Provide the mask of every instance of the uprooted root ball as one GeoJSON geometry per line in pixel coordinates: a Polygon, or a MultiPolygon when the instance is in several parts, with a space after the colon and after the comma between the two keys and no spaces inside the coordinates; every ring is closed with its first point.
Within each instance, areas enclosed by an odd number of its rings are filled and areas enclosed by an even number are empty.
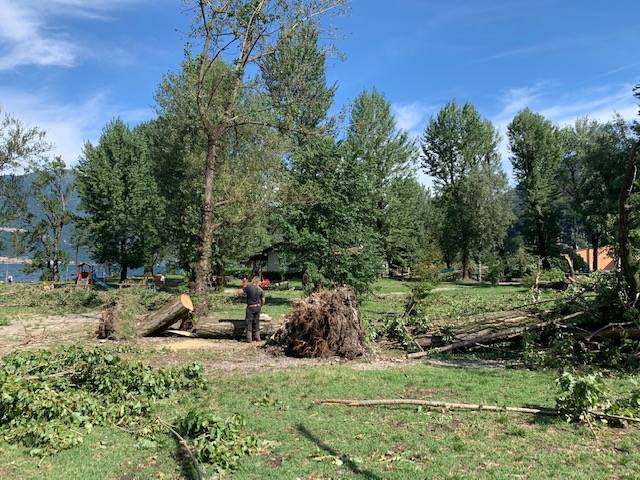
{"type": "Polygon", "coordinates": [[[284,348],[285,354],[297,357],[324,357],[337,356],[350,359],[363,355],[366,351],[364,334],[360,322],[356,299],[353,291],[347,287],[330,290],[321,290],[308,297],[295,302],[292,313],[288,315],[282,327],[275,335],[275,341],[284,348]]]}

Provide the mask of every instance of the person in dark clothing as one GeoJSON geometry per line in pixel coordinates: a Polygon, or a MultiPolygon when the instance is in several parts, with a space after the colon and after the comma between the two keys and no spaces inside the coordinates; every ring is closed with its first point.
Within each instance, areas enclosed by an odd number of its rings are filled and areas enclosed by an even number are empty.
{"type": "Polygon", "coordinates": [[[260,279],[258,276],[252,278],[252,282],[242,288],[246,298],[246,304],[247,304],[245,317],[246,327],[246,336],[247,342],[256,341],[260,341],[260,315],[262,306],[265,304],[265,295],[263,290],[259,287],[260,279]]]}

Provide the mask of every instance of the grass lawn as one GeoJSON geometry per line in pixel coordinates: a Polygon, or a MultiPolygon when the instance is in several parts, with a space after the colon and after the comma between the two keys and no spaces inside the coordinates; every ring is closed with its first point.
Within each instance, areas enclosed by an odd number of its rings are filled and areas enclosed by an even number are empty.
{"type": "MultiPolygon", "coordinates": [[[[587,427],[567,424],[560,419],[539,418],[515,414],[429,411],[412,408],[356,408],[315,405],[316,400],[326,398],[397,398],[404,397],[518,405],[553,405],[554,387],[552,374],[518,370],[441,368],[418,365],[400,368],[359,371],[344,365],[328,365],[247,375],[239,374],[211,379],[209,391],[173,403],[158,405],[158,414],[168,421],[192,405],[200,405],[220,414],[242,413],[248,421],[248,430],[267,442],[256,455],[244,458],[231,479],[324,479],[347,478],[379,479],[438,478],[488,478],[635,479],[640,468],[640,429],[621,430],[596,427],[596,439],[587,427]]],[[[134,436],[115,429],[98,429],[91,434],[83,445],[40,461],[29,457],[24,449],[0,444],[0,474],[7,478],[82,479],[121,479],[183,478],[183,472],[175,457],[175,444],[168,435],[155,444],[137,441],[134,436]]]]}
{"type": "MultiPolygon", "coordinates": [[[[219,363],[242,363],[237,356],[250,351],[250,345],[238,350],[234,342],[211,343],[212,347],[171,351],[156,347],[169,339],[156,339],[156,343],[144,344],[126,356],[159,365],[200,361],[208,366],[208,389],[157,403],[154,414],[170,423],[195,405],[223,416],[238,412],[247,419],[247,430],[264,442],[257,453],[241,460],[238,470],[225,476],[240,479],[296,479],[317,480],[345,478],[364,479],[462,478],[475,479],[640,479],[640,428],[616,429],[595,425],[595,436],[587,427],[565,423],[562,419],[527,416],[520,414],[434,411],[405,407],[356,408],[318,405],[314,401],[330,398],[417,398],[466,403],[554,406],[555,372],[484,368],[445,368],[414,362],[400,363],[397,353],[383,361],[345,363],[329,361],[313,363],[280,363],[272,357],[252,369],[216,369],[219,363]]],[[[42,459],[30,457],[26,448],[0,442],[0,478],[33,479],[112,479],[117,480],[190,478],[177,456],[177,446],[171,434],[160,435],[156,442],[143,441],[117,428],[95,428],[81,445],[42,459]]],[[[431,295],[427,313],[434,322],[461,322],[470,315],[514,307],[536,300],[528,290],[517,286],[467,286],[443,283],[431,295]]],[[[141,295],[144,302],[154,301],[154,294],[128,289],[90,294],[81,293],[61,305],[59,297],[32,286],[0,286],[0,321],[13,315],[62,312],[94,308],[93,304],[116,295],[141,295]]],[[[411,283],[380,279],[374,286],[374,293],[361,303],[364,318],[375,322],[402,311],[411,283]]],[[[212,314],[222,319],[241,319],[244,315],[243,299],[237,296],[238,284],[233,283],[224,291],[213,294],[212,314]]],[[[293,283],[291,290],[268,290],[265,312],[277,319],[291,310],[291,302],[303,294],[300,285],[293,283]]],[[[630,375],[605,380],[620,390],[630,384],[630,375]]],[[[558,293],[544,293],[545,298],[553,298],[558,293]]]]}

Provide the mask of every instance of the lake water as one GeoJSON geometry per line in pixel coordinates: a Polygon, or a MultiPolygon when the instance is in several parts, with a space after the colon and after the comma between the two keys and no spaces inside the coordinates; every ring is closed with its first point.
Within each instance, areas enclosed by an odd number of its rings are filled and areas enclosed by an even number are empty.
{"type": "MultiPolygon", "coordinates": [[[[0,264],[0,282],[5,282],[9,275],[13,276],[13,282],[37,282],[41,281],[42,272],[38,271],[33,273],[25,273],[23,269],[25,265],[19,264],[0,264]]],[[[61,281],[67,281],[74,280],[77,276],[75,265],[71,265],[61,270],[61,281]]],[[[98,277],[105,277],[108,271],[106,267],[98,265],[96,267],[96,273],[98,277]]],[[[129,276],[142,276],[144,272],[144,268],[129,269],[129,276]]],[[[165,270],[165,265],[155,266],[154,273],[163,273],[165,270]]]]}

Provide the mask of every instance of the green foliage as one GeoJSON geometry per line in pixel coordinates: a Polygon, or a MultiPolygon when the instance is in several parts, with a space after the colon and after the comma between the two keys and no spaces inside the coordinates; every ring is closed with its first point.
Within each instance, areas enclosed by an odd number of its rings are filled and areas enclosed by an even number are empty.
{"type": "Polygon", "coordinates": [[[565,279],[566,275],[564,271],[558,268],[553,268],[549,270],[536,270],[523,277],[522,282],[525,287],[530,288],[534,287],[537,282],[559,282],[565,279]]]}
{"type": "Polygon", "coordinates": [[[126,278],[128,268],[152,264],[160,244],[161,221],[164,208],[153,173],[151,159],[144,136],[140,131],[130,129],[118,118],[105,128],[97,145],[86,143],[83,156],[76,170],[78,191],[80,195],[82,209],[87,215],[82,218],[82,223],[90,233],[92,250],[97,262],[118,264],[121,269],[121,279],[126,278]]]}
{"type": "Polygon", "coordinates": [[[24,220],[24,227],[27,231],[23,238],[17,237],[26,243],[26,249],[31,254],[32,262],[23,269],[27,272],[43,271],[43,278],[47,280],[60,281],[60,270],[68,264],[68,256],[62,247],[63,230],[73,221],[75,215],[69,210],[68,206],[73,190],[73,182],[69,181],[65,163],[60,157],[56,158],[36,167],[30,194],[42,215],[36,217],[33,212],[28,212],[24,220]]]}
{"type": "Polygon", "coordinates": [[[397,128],[390,104],[381,93],[374,90],[370,92],[364,91],[353,101],[345,143],[347,155],[351,155],[355,161],[363,163],[368,186],[366,193],[370,209],[369,221],[381,241],[381,254],[391,267],[409,267],[415,260],[419,249],[424,242],[426,222],[430,220],[428,216],[428,193],[413,176],[412,164],[417,154],[415,146],[407,132],[397,128]]]}
{"type": "Polygon", "coordinates": [[[191,410],[177,421],[177,430],[184,439],[188,440],[191,452],[197,460],[214,466],[217,472],[234,470],[242,457],[248,455],[256,448],[258,443],[255,437],[245,433],[246,422],[240,415],[233,415],[225,419],[209,413],[196,410],[191,410]]]}
{"type": "Polygon", "coordinates": [[[97,425],[115,425],[138,428],[141,433],[153,431],[154,427],[151,417],[156,401],[170,396],[183,389],[195,388],[203,386],[203,373],[201,365],[193,364],[174,369],[153,369],[140,363],[126,361],[108,350],[72,346],[50,351],[16,352],[4,357],[0,363],[0,433],[7,442],[24,444],[35,455],[43,455],[69,448],[82,442],[84,435],[97,425]]]}
{"type": "Polygon", "coordinates": [[[463,277],[468,279],[470,262],[474,258],[479,258],[495,252],[505,239],[508,227],[512,223],[511,198],[507,180],[501,168],[497,147],[499,140],[498,134],[490,121],[483,119],[473,105],[467,103],[460,107],[453,100],[440,110],[436,116],[430,120],[422,139],[422,163],[426,173],[434,178],[437,205],[440,210],[438,239],[448,264],[452,262],[457,254],[461,254],[463,277]]]}
{"type": "Polygon", "coordinates": [[[559,411],[563,413],[569,421],[587,421],[591,416],[590,411],[596,410],[603,411],[607,409],[611,404],[609,395],[604,386],[600,375],[594,374],[579,375],[566,371],[555,381],[561,391],[556,398],[556,405],[559,411]]]}
{"type": "Polygon", "coordinates": [[[529,237],[537,245],[537,253],[546,269],[550,268],[549,261],[550,247],[558,232],[558,211],[557,204],[559,193],[556,179],[564,150],[563,138],[557,127],[540,115],[525,109],[516,115],[508,127],[508,136],[514,175],[517,182],[517,187],[523,196],[525,209],[526,231],[529,237]]]}
{"type": "MultiPolygon", "coordinates": [[[[640,388],[636,382],[632,382],[632,388],[623,395],[619,395],[615,398],[611,391],[605,387],[601,374],[586,374],[582,375],[566,371],[556,380],[560,391],[556,398],[556,404],[559,411],[565,415],[568,421],[584,421],[589,422],[599,412],[612,415],[635,418],[640,418],[640,388]]],[[[600,418],[613,426],[624,426],[624,420],[613,418],[600,418]]]]}

